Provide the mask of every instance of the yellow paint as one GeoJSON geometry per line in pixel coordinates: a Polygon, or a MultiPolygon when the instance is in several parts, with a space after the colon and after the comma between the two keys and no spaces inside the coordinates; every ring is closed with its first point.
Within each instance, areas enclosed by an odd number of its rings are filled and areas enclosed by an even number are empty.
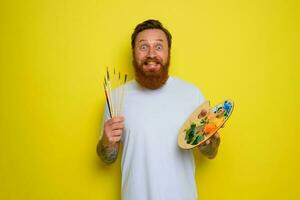
{"type": "Polygon", "coordinates": [[[216,160],[207,160],[195,152],[197,165],[196,176],[200,200],[230,200],[235,199],[254,200],[293,200],[300,199],[299,186],[300,170],[299,131],[299,85],[299,1],[269,0],[240,1],[236,0],[192,1],[94,1],[65,0],[23,1],[1,1],[0,12],[1,27],[0,36],[1,95],[0,184],[0,199],[63,200],[101,199],[112,200],[120,198],[120,159],[113,166],[105,167],[96,156],[95,149],[99,133],[104,100],[102,82],[106,66],[113,66],[129,73],[133,77],[131,65],[130,36],[135,24],[149,18],[160,19],[173,34],[173,44],[171,60],[171,74],[194,83],[202,90],[206,98],[214,105],[229,98],[235,101],[235,110],[221,132],[221,145],[216,160]]]}

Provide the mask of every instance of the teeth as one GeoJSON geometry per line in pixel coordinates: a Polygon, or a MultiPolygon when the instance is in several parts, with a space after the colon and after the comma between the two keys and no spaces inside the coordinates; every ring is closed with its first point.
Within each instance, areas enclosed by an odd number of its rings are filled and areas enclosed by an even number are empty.
{"type": "Polygon", "coordinates": [[[157,63],[155,62],[151,61],[146,64],[148,64],[153,65],[157,63]]]}

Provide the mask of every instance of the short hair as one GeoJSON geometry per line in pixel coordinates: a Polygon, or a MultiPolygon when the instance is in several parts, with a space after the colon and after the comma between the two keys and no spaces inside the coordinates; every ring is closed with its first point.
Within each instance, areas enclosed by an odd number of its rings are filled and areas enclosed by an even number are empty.
{"type": "Polygon", "coordinates": [[[134,31],[131,36],[131,46],[133,50],[135,46],[135,41],[138,34],[139,33],[145,30],[150,29],[158,29],[162,30],[165,34],[167,38],[169,50],[171,47],[172,36],[171,34],[162,24],[160,21],[152,19],[149,19],[139,24],[135,27],[134,31]]]}

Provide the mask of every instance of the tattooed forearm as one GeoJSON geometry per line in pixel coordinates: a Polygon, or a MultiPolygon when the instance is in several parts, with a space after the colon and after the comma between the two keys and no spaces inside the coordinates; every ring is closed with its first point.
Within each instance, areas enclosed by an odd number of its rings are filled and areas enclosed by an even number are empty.
{"type": "Polygon", "coordinates": [[[216,147],[208,146],[207,144],[207,146],[200,148],[201,153],[206,156],[206,157],[211,159],[215,157],[217,153],[218,149],[216,147]]]}
{"type": "Polygon", "coordinates": [[[199,146],[200,152],[207,157],[207,158],[212,159],[217,155],[218,149],[220,142],[220,138],[212,138],[210,143],[208,144],[204,144],[199,146]]]}
{"type": "Polygon", "coordinates": [[[117,146],[110,146],[104,145],[102,141],[99,141],[97,147],[97,152],[99,156],[102,160],[104,162],[107,164],[110,164],[116,161],[118,154],[118,150],[117,146]]]}

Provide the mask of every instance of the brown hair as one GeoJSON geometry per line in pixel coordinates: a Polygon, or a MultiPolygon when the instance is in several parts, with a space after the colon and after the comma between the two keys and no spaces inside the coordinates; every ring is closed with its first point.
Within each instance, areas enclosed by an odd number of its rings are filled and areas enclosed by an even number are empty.
{"type": "Polygon", "coordinates": [[[149,19],[151,20],[147,20],[139,24],[135,27],[134,31],[131,36],[131,46],[133,50],[135,46],[135,41],[138,34],[139,33],[145,30],[150,29],[158,29],[162,30],[165,34],[167,38],[169,50],[171,48],[171,44],[172,36],[169,31],[165,28],[163,26],[161,22],[157,20],[149,19]]]}

